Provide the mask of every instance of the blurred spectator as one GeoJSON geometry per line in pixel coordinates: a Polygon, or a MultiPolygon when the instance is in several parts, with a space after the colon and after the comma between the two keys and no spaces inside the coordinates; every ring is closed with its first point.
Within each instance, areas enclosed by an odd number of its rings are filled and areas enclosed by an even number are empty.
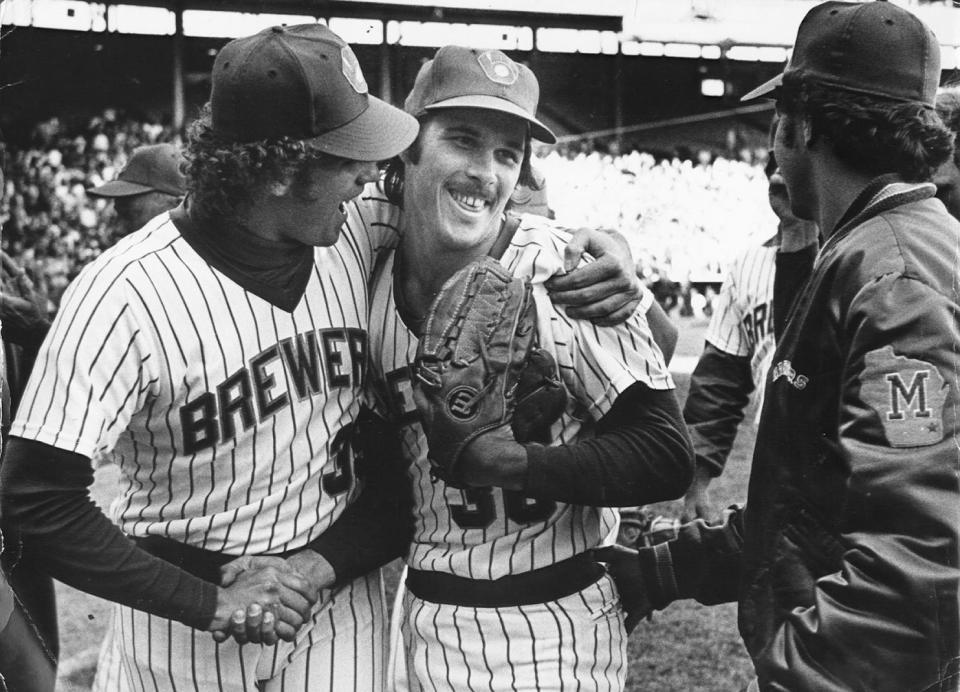
{"type": "Polygon", "coordinates": [[[651,154],[635,152],[616,156],[581,150],[565,154],[553,150],[537,161],[537,166],[550,182],[551,202],[557,216],[575,225],[616,228],[627,237],[638,263],[638,268],[666,310],[676,306],[689,315],[695,306],[707,309],[704,298],[691,296],[691,286],[719,285],[724,268],[736,254],[777,222],[767,203],[763,159],[752,163],[697,155],[699,163],[676,159],[656,160],[651,154]]]}
{"type": "MultiPolygon", "coordinates": [[[[545,213],[566,219],[573,226],[618,228],[628,239],[641,273],[665,309],[674,307],[688,313],[700,308],[709,313],[707,298],[691,294],[693,289],[719,283],[728,261],[776,222],[766,202],[766,186],[762,159],[749,162],[715,158],[708,152],[697,151],[691,160],[660,158],[599,141],[580,140],[540,155],[535,167],[550,184],[550,206],[545,213]]],[[[0,203],[0,223],[3,227],[2,249],[44,284],[54,308],[64,289],[80,268],[112,243],[117,201],[86,192],[116,178],[129,161],[131,151],[139,146],[179,140],[169,128],[128,118],[114,109],[107,109],[80,128],[72,128],[56,117],[36,125],[27,148],[12,150],[7,157],[7,180],[0,203]]],[[[541,205],[543,194],[520,189],[515,203],[527,211],[526,205],[541,205]]]]}
{"type": "Polygon", "coordinates": [[[111,108],[78,127],[58,118],[51,118],[35,125],[27,142],[18,146],[8,143],[4,164],[5,182],[0,190],[0,224],[3,233],[0,247],[34,278],[49,297],[51,310],[55,308],[65,287],[84,265],[112,243],[114,215],[107,199],[88,196],[86,190],[114,179],[127,163],[132,150],[139,146],[166,141],[178,142],[179,138],[171,129],[127,117],[111,108]]]}
{"type": "Polygon", "coordinates": [[[186,194],[186,181],[181,169],[182,157],[177,146],[168,143],[138,147],[133,152],[126,166],[115,180],[104,183],[87,191],[90,196],[112,199],[117,222],[113,241],[140,228],[154,217],[177,206],[186,194]]]}

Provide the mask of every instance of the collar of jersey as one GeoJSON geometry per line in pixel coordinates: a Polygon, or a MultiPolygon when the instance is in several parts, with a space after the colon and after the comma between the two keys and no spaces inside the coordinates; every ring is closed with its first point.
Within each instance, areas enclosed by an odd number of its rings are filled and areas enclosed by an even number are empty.
{"type": "Polygon", "coordinates": [[[292,311],[303,297],[314,263],[314,248],[305,245],[295,246],[261,238],[237,225],[214,226],[203,222],[190,213],[189,200],[172,212],[170,218],[184,239],[205,261],[247,291],[288,312],[292,311]]]}

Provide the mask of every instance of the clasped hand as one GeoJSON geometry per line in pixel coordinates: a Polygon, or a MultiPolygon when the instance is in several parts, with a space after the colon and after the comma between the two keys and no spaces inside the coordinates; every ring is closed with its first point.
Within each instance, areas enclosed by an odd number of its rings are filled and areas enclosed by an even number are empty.
{"type": "MultiPolygon", "coordinates": [[[[293,641],[299,628],[309,620],[312,608],[318,600],[322,589],[330,587],[334,581],[332,571],[323,575],[311,561],[310,551],[304,551],[285,559],[274,556],[242,556],[223,566],[215,616],[209,627],[215,641],[223,642],[232,637],[239,643],[275,644],[278,640],[293,641]]],[[[319,556],[313,553],[314,561],[319,556]]]]}

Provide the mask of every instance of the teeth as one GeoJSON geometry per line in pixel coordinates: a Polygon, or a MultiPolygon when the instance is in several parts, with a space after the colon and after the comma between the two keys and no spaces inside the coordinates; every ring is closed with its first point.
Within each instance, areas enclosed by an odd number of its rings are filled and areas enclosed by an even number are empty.
{"type": "Polygon", "coordinates": [[[483,199],[466,195],[456,192],[451,192],[451,196],[457,201],[465,206],[467,206],[476,211],[482,209],[486,203],[483,199]]]}

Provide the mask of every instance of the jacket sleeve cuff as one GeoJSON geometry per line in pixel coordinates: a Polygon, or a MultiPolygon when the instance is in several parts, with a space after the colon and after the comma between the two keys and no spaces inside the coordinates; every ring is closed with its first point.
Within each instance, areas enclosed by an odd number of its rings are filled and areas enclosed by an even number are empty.
{"type": "Polygon", "coordinates": [[[672,557],[668,543],[661,543],[650,547],[640,549],[638,556],[643,582],[647,589],[649,601],[657,609],[662,609],[674,601],[680,598],[672,557]]]}

